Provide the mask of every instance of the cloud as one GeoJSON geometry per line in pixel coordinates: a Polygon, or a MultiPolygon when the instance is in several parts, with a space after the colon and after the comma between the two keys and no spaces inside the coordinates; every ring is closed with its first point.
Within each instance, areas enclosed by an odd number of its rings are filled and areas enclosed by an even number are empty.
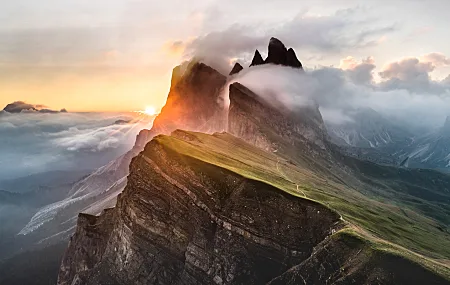
{"type": "Polygon", "coordinates": [[[384,80],[380,85],[381,88],[385,90],[400,89],[408,90],[409,92],[421,94],[425,93],[438,94],[442,94],[448,92],[448,87],[440,83],[431,79],[430,73],[434,71],[436,67],[445,65],[448,58],[438,53],[432,53],[420,58],[413,57],[407,58],[387,64],[382,71],[377,74],[384,80]]]}
{"type": "Polygon", "coordinates": [[[433,64],[436,67],[449,66],[450,64],[450,58],[441,53],[431,53],[421,57],[421,60],[425,62],[429,62],[433,64]]]}
{"type": "Polygon", "coordinates": [[[410,126],[431,128],[441,126],[450,112],[450,86],[448,79],[441,81],[432,80],[428,74],[435,68],[431,63],[422,62],[417,59],[406,59],[388,64],[382,72],[380,81],[374,81],[372,75],[376,66],[373,58],[369,57],[359,62],[355,58],[347,57],[341,61],[341,68],[329,67],[320,67],[302,72],[288,67],[269,65],[257,66],[245,69],[231,79],[243,84],[275,106],[281,103],[286,107],[295,111],[295,108],[318,103],[325,121],[336,124],[344,124],[354,122],[353,111],[367,108],[371,108],[385,116],[410,126]],[[398,80],[404,84],[392,84],[393,80],[398,80]],[[442,92],[436,92],[438,88],[442,92]]]}
{"type": "Polygon", "coordinates": [[[324,16],[311,15],[306,11],[287,21],[272,23],[266,26],[262,24],[254,25],[232,25],[225,29],[208,33],[194,38],[173,41],[169,46],[178,51],[182,49],[185,59],[196,57],[220,70],[226,67],[228,72],[230,59],[239,58],[247,63],[251,62],[251,56],[256,48],[265,50],[269,38],[275,36],[284,42],[287,46],[329,54],[336,54],[346,51],[377,45],[379,37],[396,30],[395,25],[379,26],[376,20],[358,20],[359,9],[340,10],[333,14],[324,16]]]}
{"type": "Polygon", "coordinates": [[[85,170],[94,169],[107,163],[129,150],[134,144],[137,133],[142,129],[150,126],[152,118],[134,113],[58,113],[52,114],[35,112],[9,113],[3,111],[0,115],[0,180],[10,178],[29,175],[35,173],[56,170],[85,170]],[[119,121],[128,123],[115,124],[119,121]]]}
{"type": "Polygon", "coordinates": [[[349,57],[342,59],[340,63],[340,68],[345,70],[350,80],[356,84],[373,84],[373,73],[376,67],[373,57],[368,57],[362,60],[361,64],[353,57],[349,56],[349,57]]]}

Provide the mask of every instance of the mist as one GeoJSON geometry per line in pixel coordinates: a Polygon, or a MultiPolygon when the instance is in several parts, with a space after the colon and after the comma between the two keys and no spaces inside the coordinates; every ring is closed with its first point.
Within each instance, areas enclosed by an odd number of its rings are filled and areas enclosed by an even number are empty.
{"type": "MultiPolygon", "coordinates": [[[[277,103],[282,103],[284,107],[295,111],[296,108],[317,103],[325,122],[329,124],[346,124],[354,122],[352,115],[356,109],[371,108],[385,116],[411,126],[430,128],[430,129],[442,126],[446,118],[450,113],[450,99],[449,86],[445,80],[441,81],[432,80],[428,73],[433,70],[433,64],[426,65],[418,60],[414,64],[403,66],[399,64],[389,66],[383,71],[384,78],[377,82],[373,79],[375,66],[372,59],[368,58],[359,63],[354,62],[342,68],[328,67],[320,67],[312,69],[301,70],[288,67],[272,65],[264,65],[247,68],[229,79],[229,83],[238,82],[249,88],[268,102],[277,103]],[[423,65],[432,67],[423,69],[423,65]],[[391,72],[390,68],[396,70],[391,72]]],[[[228,94],[228,88],[226,88],[225,101],[229,101],[228,94]]]]}
{"type": "Polygon", "coordinates": [[[153,118],[130,113],[46,113],[32,112],[10,113],[3,111],[0,114],[0,180],[12,179],[33,174],[57,170],[92,170],[105,164],[129,150],[134,144],[136,136],[141,129],[150,127],[153,118]]]}

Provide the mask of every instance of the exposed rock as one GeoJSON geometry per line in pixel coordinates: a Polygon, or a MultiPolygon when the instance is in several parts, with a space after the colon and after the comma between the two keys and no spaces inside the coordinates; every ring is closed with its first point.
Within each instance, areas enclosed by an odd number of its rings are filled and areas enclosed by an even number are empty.
{"type": "Polygon", "coordinates": [[[317,247],[317,251],[306,260],[268,283],[268,285],[305,284],[448,284],[447,280],[433,273],[402,257],[388,254],[373,250],[361,240],[356,237],[345,234],[341,234],[325,241],[317,247]]]}
{"type": "Polygon", "coordinates": [[[109,236],[113,228],[114,221],[113,217],[114,213],[113,209],[107,209],[99,216],[94,216],[86,214],[79,214],[77,224],[77,230],[70,242],[63,261],[62,262],[58,278],[58,283],[60,283],[64,280],[79,280],[76,284],[85,283],[86,281],[83,277],[83,273],[94,266],[101,261],[106,247],[109,236]]]}
{"type": "Polygon", "coordinates": [[[250,67],[253,66],[261,65],[264,64],[264,61],[259,51],[257,50],[255,50],[254,56],[250,65],[250,67]]]}
{"type": "Polygon", "coordinates": [[[226,77],[210,67],[202,63],[191,63],[174,68],[172,78],[172,85],[165,105],[162,109],[160,113],[155,119],[151,130],[144,130],[140,132],[137,138],[136,144],[142,148],[154,136],[160,134],[169,134],[173,131],[178,128],[209,133],[225,130],[226,115],[223,102],[223,98],[220,97],[222,88],[226,85],[226,77]]]}
{"type": "Polygon", "coordinates": [[[280,142],[285,142],[292,145],[300,144],[304,145],[309,144],[315,145],[325,150],[327,137],[326,130],[320,113],[317,106],[308,106],[291,111],[280,106],[275,107],[276,102],[266,102],[260,97],[244,86],[238,83],[233,83],[230,87],[230,104],[228,122],[228,132],[250,143],[268,151],[273,151],[277,149],[280,142]]]}
{"type": "Polygon", "coordinates": [[[243,70],[243,69],[242,65],[237,62],[236,62],[234,66],[229,74],[230,76],[238,73],[242,70],[243,70]]]}
{"type": "Polygon", "coordinates": [[[286,59],[286,65],[289,66],[296,68],[301,68],[302,70],[302,65],[300,61],[298,60],[294,50],[291,48],[289,48],[287,52],[286,59]]]}
{"type": "Polygon", "coordinates": [[[342,225],[338,215],[320,204],[293,196],[264,183],[248,179],[225,169],[176,152],[177,138],[190,138],[185,132],[177,132],[172,140],[159,136],[151,141],[140,155],[133,159],[126,189],[119,198],[113,214],[106,213],[91,222],[81,222],[64,259],[58,284],[264,284],[309,257],[314,247],[342,225]],[[114,224],[112,231],[108,234],[111,227],[110,223],[114,224]],[[103,232],[102,236],[97,236],[98,232],[103,232]]]}
{"type": "Polygon", "coordinates": [[[265,61],[265,63],[270,63],[280,65],[286,65],[287,63],[287,50],[285,46],[279,39],[272,37],[269,42],[268,51],[268,56],[265,61]]]}

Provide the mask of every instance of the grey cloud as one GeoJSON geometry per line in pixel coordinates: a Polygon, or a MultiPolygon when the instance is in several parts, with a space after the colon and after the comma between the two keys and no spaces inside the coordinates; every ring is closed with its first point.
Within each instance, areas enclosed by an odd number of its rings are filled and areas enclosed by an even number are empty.
{"type": "Polygon", "coordinates": [[[346,70],[347,75],[352,82],[356,84],[369,85],[373,83],[373,73],[376,67],[376,66],[372,57],[367,57],[365,60],[364,58],[360,64],[352,57],[348,57],[341,61],[341,68],[346,70]]]}
{"type": "MultiPolygon", "coordinates": [[[[287,67],[268,65],[252,67],[242,71],[231,79],[245,85],[267,100],[274,98],[289,108],[294,109],[298,106],[317,103],[325,120],[337,124],[343,124],[350,123],[354,120],[352,116],[355,110],[370,108],[388,117],[393,118],[411,126],[431,128],[441,126],[450,111],[450,85],[445,85],[443,81],[434,81],[429,78],[429,84],[437,86],[447,92],[442,94],[435,93],[433,89],[424,89],[419,85],[423,82],[418,80],[416,90],[411,83],[407,89],[397,85],[389,85],[385,84],[393,78],[389,76],[401,76],[398,74],[414,74],[417,70],[426,72],[433,69],[427,65],[420,65],[408,63],[388,65],[393,68],[384,74],[386,81],[376,82],[372,81],[370,75],[374,69],[373,59],[369,58],[360,63],[355,62],[346,69],[330,67],[322,67],[299,72],[287,67]],[[406,67],[413,69],[408,71],[406,67]]],[[[409,75],[403,78],[413,82],[417,77],[409,75]]]]}

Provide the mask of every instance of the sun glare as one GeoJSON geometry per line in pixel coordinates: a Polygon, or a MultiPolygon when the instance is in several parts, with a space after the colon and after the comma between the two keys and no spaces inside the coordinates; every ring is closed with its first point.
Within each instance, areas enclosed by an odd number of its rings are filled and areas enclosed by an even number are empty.
{"type": "Polygon", "coordinates": [[[152,116],[156,114],[157,112],[155,107],[151,106],[147,106],[144,111],[143,113],[145,113],[147,115],[152,116]]]}

